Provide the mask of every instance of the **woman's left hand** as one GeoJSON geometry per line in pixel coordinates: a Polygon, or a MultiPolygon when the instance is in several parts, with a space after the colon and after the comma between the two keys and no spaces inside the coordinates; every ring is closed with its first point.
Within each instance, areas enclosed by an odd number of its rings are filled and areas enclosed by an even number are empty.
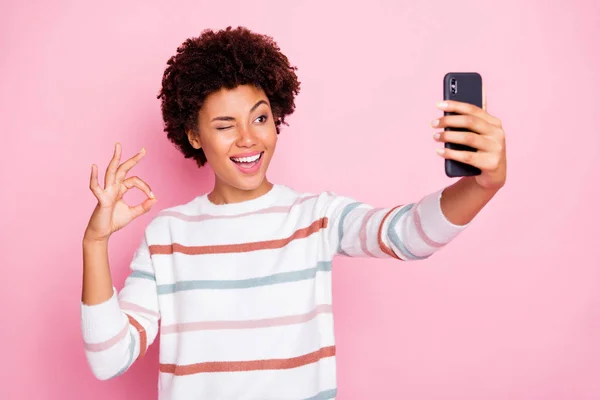
{"type": "Polygon", "coordinates": [[[438,103],[437,107],[441,110],[461,114],[444,116],[431,122],[433,127],[443,129],[447,127],[468,129],[470,132],[458,131],[442,131],[434,134],[434,140],[443,143],[447,142],[466,145],[476,149],[476,152],[455,150],[444,148],[437,150],[438,154],[444,158],[459,161],[481,169],[482,173],[474,177],[477,184],[486,189],[496,190],[501,188],[506,180],[507,163],[506,158],[505,133],[499,119],[487,113],[485,95],[482,108],[466,103],[454,101],[446,101],[438,103]]]}

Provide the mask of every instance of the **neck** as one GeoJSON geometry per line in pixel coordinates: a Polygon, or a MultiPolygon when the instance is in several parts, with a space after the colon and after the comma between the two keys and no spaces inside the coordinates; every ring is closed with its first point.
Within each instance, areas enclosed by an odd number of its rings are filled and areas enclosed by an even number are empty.
{"type": "Polygon", "coordinates": [[[221,181],[217,178],[215,181],[215,185],[211,193],[208,194],[208,198],[213,204],[220,205],[234,203],[239,203],[257,198],[269,192],[274,185],[265,178],[257,188],[248,190],[236,188],[221,181]]]}

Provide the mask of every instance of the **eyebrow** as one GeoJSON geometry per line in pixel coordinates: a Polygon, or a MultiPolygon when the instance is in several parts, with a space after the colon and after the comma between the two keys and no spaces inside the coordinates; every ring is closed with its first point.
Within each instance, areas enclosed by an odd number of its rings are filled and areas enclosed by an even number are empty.
{"type": "MultiPolygon", "coordinates": [[[[235,118],[230,116],[220,116],[212,119],[211,122],[216,121],[231,121],[235,120],[235,118]]],[[[251,113],[262,104],[268,105],[268,103],[264,100],[260,100],[250,109],[250,113],[251,113]]]]}

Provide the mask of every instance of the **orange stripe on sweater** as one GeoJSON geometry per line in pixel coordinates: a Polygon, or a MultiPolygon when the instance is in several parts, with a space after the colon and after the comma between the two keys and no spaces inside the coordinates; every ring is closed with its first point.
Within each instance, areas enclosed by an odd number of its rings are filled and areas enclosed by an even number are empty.
{"type": "Polygon", "coordinates": [[[140,339],[140,350],[139,354],[138,359],[144,356],[146,352],[147,348],[147,336],[146,331],[143,327],[136,319],[131,316],[127,314],[126,314],[128,318],[130,323],[134,326],[139,333],[140,339]]]}
{"type": "Polygon", "coordinates": [[[383,252],[391,257],[395,258],[399,260],[403,260],[394,253],[392,249],[391,249],[384,243],[382,239],[383,231],[383,226],[390,214],[399,208],[403,206],[401,205],[391,209],[383,218],[380,224],[378,232],[378,239],[379,245],[381,249],[383,252]]]}
{"type": "Polygon", "coordinates": [[[335,346],[329,346],[308,354],[297,357],[285,359],[271,359],[265,360],[243,361],[211,362],[207,362],[188,365],[164,364],[160,364],[160,372],[173,374],[177,376],[192,375],[192,374],[214,372],[233,372],[263,370],[275,370],[290,369],[318,362],[320,359],[335,356],[335,346]]]}
{"type": "Polygon", "coordinates": [[[265,241],[237,244],[216,245],[202,246],[186,246],[176,243],[169,245],[151,245],[149,248],[151,255],[168,255],[176,252],[191,255],[211,254],[234,253],[247,252],[259,250],[282,248],[294,240],[305,238],[316,232],[327,227],[328,219],[325,217],[315,221],[307,227],[296,230],[292,235],[287,238],[265,241]]]}

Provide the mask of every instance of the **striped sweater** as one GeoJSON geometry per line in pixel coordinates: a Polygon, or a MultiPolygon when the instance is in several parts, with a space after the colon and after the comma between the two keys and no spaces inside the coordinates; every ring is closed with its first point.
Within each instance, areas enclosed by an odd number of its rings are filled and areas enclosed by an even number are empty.
{"type": "Polygon", "coordinates": [[[430,256],[466,227],[451,224],[443,215],[440,206],[441,191],[430,194],[417,203],[388,208],[378,208],[327,192],[317,195],[297,192],[283,185],[276,185],[266,194],[253,200],[216,206],[203,194],[188,203],[161,211],[149,224],[131,263],[131,272],[121,290],[104,303],[90,306],[81,303],[82,332],[87,359],[93,373],[99,379],[108,379],[121,375],[139,358],[143,356],[160,331],[159,400],[209,399],[322,400],[336,398],[336,366],[331,284],[332,260],[336,255],[417,260],[430,256]]]}

